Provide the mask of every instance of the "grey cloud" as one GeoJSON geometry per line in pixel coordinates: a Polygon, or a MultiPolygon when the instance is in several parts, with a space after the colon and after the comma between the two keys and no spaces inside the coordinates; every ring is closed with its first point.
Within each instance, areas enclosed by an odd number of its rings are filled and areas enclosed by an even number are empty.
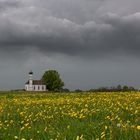
{"type": "Polygon", "coordinates": [[[20,2],[17,0],[9,0],[11,1],[7,0],[4,0],[0,1],[0,10],[5,10],[9,8],[14,8],[20,6],[20,2]]]}
{"type": "Polygon", "coordinates": [[[55,17],[45,17],[40,22],[40,18],[37,14],[37,18],[32,19],[37,22],[34,23],[32,20],[24,21],[19,17],[16,21],[11,18],[5,17],[0,17],[2,21],[0,28],[0,45],[2,50],[6,50],[8,48],[15,51],[21,49],[23,50],[29,47],[37,48],[40,51],[45,54],[45,52],[56,53],[63,53],[69,55],[88,56],[92,57],[93,56],[110,54],[116,54],[117,51],[122,53],[135,55],[140,53],[139,44],[140,46],[140,13],[136,13],[128,16],[121,16],[114,14],[110,13],[100,19],[100,23],[93,21],[88,22],[84,24],[77,24],[69,20],[65,19],[59,19],[55,17]]]}
{"type": "Polygon", "coordinates": [[[24,83],[28,78],[28,71],[32,69],[36,73],[34,78],[38,80],[46,69],[57,69],[60,73],[67,87],[72,89],[79,88],[85,89],[94,88],[101,86],[114,86],[118,84],[127,85],[133,85],[139,88],[140,79],[138,75],[140,70],[139,61],[140,47],[140,1],[136,0],[60,0],[0,0],[0,76],[0,89],[24,88],[24,83]]]}
{"type": "Polygon", "coordinates": [[[136,0],[114,0],[74,0],[42,0],[41,2],[38,0],[30,0],[30,4],[40,8],[41,9],[48,9],[48,10],[53,17],[62,18],[62,19],[65,18],[71,21],[82,24],[89,21],[95,20],[101,15],[105,14],[109,12],[118,14],[122,16],[128,15],[139,12],[139,9],[140,1],[136,0]]]}
{"type": "MultiPolygon", "coordinates": [[[[72,56],[87,57],[98,57],[110,55],[116,55],[120,54],[131,55],[136,55],[140,53],[139,47],[140,43],[140,14],[139,12],[127,15],[120,14],[109,12],[107,14],[107,11],[111,11],[114,5],[110,0],[102,1],[96,1],[98,0],[90,1],[81,0],[76,1],[66,0],[68,1],[63,0],[59,1],[53,0],[42,0],[42,2],[36,0],[32,1],[32,0],[27,1],[23,0],[19,3],[23,6],[13,9],[8,13],[4,14],[5,12],[0,13],[0,48],[3,52],[9,50],[14,53],[17,52],[23,52],[29,47],[41,52],[45,55],[51,53],[51,54],[60,53],[72,56]],[[101,11],[106,11],[106,14],[101,12],[101,11]],[[106,5],[110,2],[109,6],[106,5]],[[73,20],[74,18],[79,20],[73,20]]],[[[20,1],[14,1],[9,2],[4,0],[2,4],[6,6],[12,5],[16,5],[20,1]]],[[[136,5],[136,0],[132,3],[136,5]]],[[[125,1],[121,2],[124,6],[125,1]]],[[[119,2],[112,1],[117,4],[119,2]]],[[[131,11],[128,7],[127,10],[131,11]]],[[[127,6],[130,7],[129,3],[127,6]]]]}

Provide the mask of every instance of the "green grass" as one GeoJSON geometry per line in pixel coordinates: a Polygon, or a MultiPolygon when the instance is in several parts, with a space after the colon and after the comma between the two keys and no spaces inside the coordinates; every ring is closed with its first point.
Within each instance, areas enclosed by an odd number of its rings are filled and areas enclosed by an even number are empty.
{"type": "Polygon", "coordinates": [[[91,93],[87,92],[83,93],[40,93],[18,92],[1,92],[0,95],[0,140],[13,140],[17,139],[22,140],[82,140],[101,140],[99,139],[108,140],[140,140],[140,92],[110,93],[91,93]]]}

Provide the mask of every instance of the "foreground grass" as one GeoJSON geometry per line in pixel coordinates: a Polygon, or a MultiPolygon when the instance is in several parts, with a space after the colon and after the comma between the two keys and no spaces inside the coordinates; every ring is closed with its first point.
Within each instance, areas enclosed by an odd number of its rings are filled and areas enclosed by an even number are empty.
{"type": "Polygon", "coordinates": [[[108,140],[140,140],[140,93],[133,92],[131,93],[0,93],[0,140],[13,140],[17,139],[22,140],[101,140],[99,139],[108,140]]]}

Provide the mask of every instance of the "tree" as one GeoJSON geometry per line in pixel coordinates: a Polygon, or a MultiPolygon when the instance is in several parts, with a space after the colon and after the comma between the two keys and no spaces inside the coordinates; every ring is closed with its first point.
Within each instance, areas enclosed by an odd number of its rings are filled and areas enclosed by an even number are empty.
{"type": "Polygon", "coordinates": [[[75,92],[82,92],[82,90],[80,89],[76,89],[75,92]]]}
{"type": "Polygon", "coordinates": [[[123,85],[123,91],[129,91],[129,87],[125,85],[124,87],[123,85]]]}
{"type": "Polygon", "coordinates": [[[135,91],[135,88],[131,86],[129,87],[129,91],[135,91]]]}
{"type": "Polygon", "coordinates": [[[118,85],[117,87],[117,91],[121,91],[122,89],[121,85],[118,85]]]}
{"type": "Polygon", "coordinates": [[[64,83],[61,79],[59,73],[55,70],[49,70],[47,71],[46,71],[42,77],[42,79],[44,82],[46,86],[49,91],[60,91],[64,85],[64,83]]]}

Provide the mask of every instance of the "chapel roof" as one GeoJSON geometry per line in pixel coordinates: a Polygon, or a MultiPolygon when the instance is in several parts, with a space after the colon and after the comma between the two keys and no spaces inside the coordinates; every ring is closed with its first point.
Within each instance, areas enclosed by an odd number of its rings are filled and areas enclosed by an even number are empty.
{"type": "MultiPolygon", "coordinates": [[[[45,85],[44,81],[42,80],[33,80],[33,85],[45,85]]],[[[24,84],[29,84],[29,81],[28,81],[24,84]]]]}

